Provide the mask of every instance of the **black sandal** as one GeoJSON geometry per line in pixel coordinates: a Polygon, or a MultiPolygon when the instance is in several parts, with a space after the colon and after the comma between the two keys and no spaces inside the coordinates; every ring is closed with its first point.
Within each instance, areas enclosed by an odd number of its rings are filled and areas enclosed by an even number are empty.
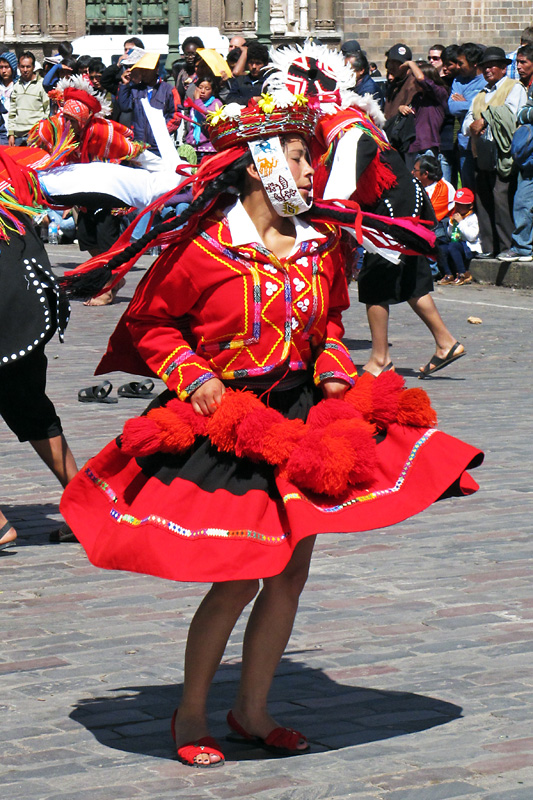
{"type": "Polygon", "coordinates": [[[64,524],[57,529],[51,531],[49,535],[49,541],[52,543],[78,543],[79,541],[68,525],[64,524]]]}
{"type": "Polygon", "coordinates": [[[134,381],[120,386],[117,393],[119,397],[134,398],[145,398],[151,395],[155,385],[151,379],[148,378],[140,382],[136,382],[134,381]]]}
{"type": "Polygon", "coordinates": [[[423,368],[419,370],[419,379],[423,379],[447,366],[454,361],[457,360],[466,354],[466,350],[456,354],[457,348],[461,346],[459,342],[456,342],[448,352],[444,358],[440,358],[435,355],[423,368]]]}
{"type": "Polygon", "coordinates": [[[13,525],[8,521],[0,528],[0,551],[8,548],[14,546],[17,538],[16,533],[14,538],[4,542],[1,541],[5,535],[9,532],[9,530],[13,529],[13,525]]]}
{"type": "Polygon", "coordinates": [[[116,398],[109,397],[112,387],[111,381],[105,380],[98,385],[81,389],[78,393],[78,401],[84,403],[93,403],[114,404],[118,403],[118,399],[116,398]]]}

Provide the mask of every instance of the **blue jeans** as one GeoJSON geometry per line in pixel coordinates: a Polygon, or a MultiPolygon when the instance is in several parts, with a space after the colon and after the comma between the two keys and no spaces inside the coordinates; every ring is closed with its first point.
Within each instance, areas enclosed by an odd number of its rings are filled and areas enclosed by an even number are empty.
{"type": "Polygon", "coordinates": [[[449,241],[439,246],[446,257],[448,266],[447,270],[447,274],[451,274],[460,275],[464,274],[472,257],[472,252],[465,241],[449,241]]]}
{"type": "Polygon", "coordinates": [[[457,188],[457,172],[456,155],[454,150],[441,150],[438,156],[444,179],[446,180],[457,188]]]}
{"type": "Polygon", "coordinates": [[[458,152],[459,156],[459,168],[461,179],[462,188],[468,188],[475,192],[476,187],[475,180],[475,171],[474,158],[471,150],[467,149],[459,148],[458,152]]]}
{"type": "Polygon", "coordinates": [[[520,172],[518,180],[518,185],[513,202],[513,216],[515,228],[512,237],[512,241],[511,248],[522,256],[531,255],[533,242],[533,176],[524,177],[520,172]]]}

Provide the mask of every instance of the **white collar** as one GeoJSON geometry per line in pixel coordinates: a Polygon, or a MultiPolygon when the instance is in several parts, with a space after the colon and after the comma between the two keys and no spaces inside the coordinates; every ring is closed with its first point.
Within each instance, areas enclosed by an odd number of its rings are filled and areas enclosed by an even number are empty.
{"type": "Polygon", "coordinates": [[[497,90],[503,83],[507,78],[509,76],[505,75],[498,81],[498,82],[491,87],[486,87],[486,93],[491,93],[497,90]]]}
{"type": "MultiPolygon", "coordinates": [[[[225,208],[223,212],[227,219],[233,245],[238,246],[255,243],[265,246],[253,222],[246,211],[240,199],[237,199],[235,203],[225,208]]],[[[289,218],[295,227],[296,240],[289,256],[289,257],[297,252],[303,242],[319,238],[322,239],[327,238],[325,234],[319,232],[311,225],[297,216],[289,218]]]]}

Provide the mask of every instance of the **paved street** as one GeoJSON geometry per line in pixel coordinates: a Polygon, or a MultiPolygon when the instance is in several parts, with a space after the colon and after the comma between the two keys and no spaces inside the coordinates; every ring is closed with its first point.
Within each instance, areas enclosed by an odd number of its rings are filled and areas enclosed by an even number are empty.
{"type": "MultiPolygon", "coordinates": [[[[223,769],[203,771],[187,768],[174,759],[168,723],[181,692],[183,648],[188,624],[206,587],[92,568],[78,544],[49,544],[48,532],[57,526],[60,488],[27,444],[21,446],[4,426],[0,427],[0,506],[19,531],[18,547],[0,554],[2,648],[0,652],[0,793],[2,800],[138,800],[251,798],[259,800],[385,800],[530,800],[533,796],[533,591],[530,560],[533,505],[531,354],[533,292],[475,285],[440,288],[434,295],[451,331],[465,344],[469,355],[425,383],[443,429],[486,450],[486,463],[473,474],[482,487],[474,497],[442,501],[415,519],[383,531],[320,538],[293,635],[272,690],[272,708],[279,721],[304,731],[312,743],[311,755],[276,760],[263,752],[224,742],[225,720],[238,679],[243,622],[232,636],[211,696],[213,734],[221,739],[229,760],[223,769]],[[482,318],[481,326],[467,323],[470,314],[482,318]]],[[[143,258],[113,307],[87,308],[75,301],[65,344],[49,343],[49,388],[79,466],[119,432],[124,421],[143,409],[143,400],[121,399],[117,405],[78,404],[77,391],[98,381],[91,377],[108,337],[149,260],[143,258]]],[[[421,385],[414,372],[432,356],[432,341],[424,326],[405,304],[393,309],[390,332],[394,364],[410,386],[421,385]]],[[[347,342],[359,366],[365,362],[370,344],[364,311],[352,287],[353,305],[346,316],[347,342]]],[[[75,246],[50,247],[52,262],[58,269],[81,261],[75,246]]],[[[118,374],[109,376],[116,388],[130,377],[118,374]]]]}

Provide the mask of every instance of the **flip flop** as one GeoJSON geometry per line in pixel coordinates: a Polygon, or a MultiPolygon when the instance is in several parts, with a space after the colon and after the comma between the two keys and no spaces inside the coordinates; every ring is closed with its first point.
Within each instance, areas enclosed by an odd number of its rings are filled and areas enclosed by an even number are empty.
{"type": "Polygon", "coordinates": [[[118,403],[118,399],[109,397],[109,395],[112,389],[111,381],[105,380],[98,385],[81,389],[78,393],[78,401],[84,403],[96,403],[113,404],[118,403]]]}
{"type": "Polygon", "coordinates": [[[2,543],[1,540],[8,531],[12,529],[13,525],[8,521],[0,528],[0,551],[6,549],[15,545],[16,537],[7,541],[2,543]]]}
{"type": "MultiPolygon", "coordinates": [[[[386,372],[391,371],[395,372],[395,368],[393,363],[392,361],[385,365],[378,375],[383,373],[386,372]]],[[[362,372],[365,372],[374,375],[375,378],[376,376],[370,370],[362,369],[362,372]]]]}
{"type": "Polygon", "coordinates": [[[152,380],[148,378],[140,382],[130,382],[119,387],[117,393],[119,397],[134,398],[145,398],[151,395],[155,385],[152,380]]]}
{"type": "Polygon", "coordinates": [[[444,358],[442,359],[435,355],[432,358],[423,368],[419,370],[419,379],[423,379],[447,366],[454,361],[457,360],[466,354],[465,349],[460,353],[456,353],[457,348],[462,345],[457,341],[448,352],[444,358]]]}

